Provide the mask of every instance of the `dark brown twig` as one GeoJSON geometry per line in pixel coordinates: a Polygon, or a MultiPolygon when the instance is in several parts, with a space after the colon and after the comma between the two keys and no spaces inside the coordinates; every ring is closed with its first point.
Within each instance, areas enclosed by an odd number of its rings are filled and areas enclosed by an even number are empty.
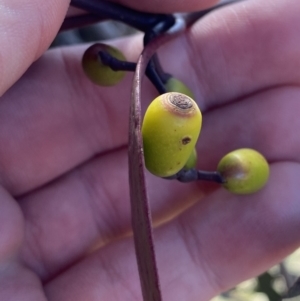
{"type": "Polygon", "coordinates": [[[62,31],[79,28],[85,26],[91,25],[98,22],[103,21],[105,21],[107,18],[92,14],[93,13],[89,13],[81,15],[77,16],[66,17],[59,31],[61,32],[62,31]]]}
{"type": "Polygon", "coordinates": [[[181,170],[176,174],[170,177],[164,179],[175,179],[181,182],[186,183],[197,181],[202,180],[200,181],[205,181],[214,182],[220,184],[226,183],[224,179],[219,172],[215,171],[212,172],[200,170],[194,169],[189,169],[187,170],[183,169],[181,170]]]}
{"type": "MultiPolygon", "coordinates": [[[[107,52],[101,51],[100,53],[99,51],[99,56],[103,64],[109,66],[112,70],[117,71],[130,71],[134,72],[136,69],[137,64],[132,62],[122,61],[112,56],[107,52]]],[[[156,88],[159,93],[161,94],[166,92],[166,89],[164,85],[163,79],[160,76],[162,75],[157,73],[155,63],[154,65],[152,60],[148,65],[146,70],[146,74],[149,79],[156,88]]]]}
{"type": "Polygon", "coordinates": [[[71,0],[71,5],[78,8],[82,9],[90,13],[92,13],[101,17],[108,18],[112,20],[123,22],[137,29],[145,32],[150,29],[154,27],[158,24],[172,17],[172,15],[162,14],[154,14],[137,11],[113,2],[102,0],[71,0]]]}

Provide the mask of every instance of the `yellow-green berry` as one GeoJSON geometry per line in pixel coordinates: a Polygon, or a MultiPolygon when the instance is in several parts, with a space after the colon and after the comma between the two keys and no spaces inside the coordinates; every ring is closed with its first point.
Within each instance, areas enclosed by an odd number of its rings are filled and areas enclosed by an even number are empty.
{"type": "Polygon", "coordinates": [[[217,169],[225,181],[223,185],[226,189],[233,193],[238,194],[250,194],[255,192],[263,188],[267,182],[269,177],[269,165],[263,155],[256,151],[248,148],[244,148],[233,151],[224,156],[219,163],[217,169]]]}
{"type": "Polygon", "coordinates": [[[108,53],[115,58],[124,61],[126,60],[123,54],[117,49],[111,46],[105,44],[97,43],[88,48],[85,52],[82,59],[82,66],[85,73],[90,80],[94,83],[101,86],[114,86],[122,80],[125,75],[125,71],[116,71],[112,70],[109,66],[103,64],[100,57],[98,55],[100,51],[104,51],[108,53]]]}
{"type": "Polygon", "coordinates": [[[165,85],[167,92],[176,92],[184,94],[190,97],[190,98],[195,99],[193,92],[181,81],[173,77],[170,77],[167,81],[165,85]]]}
{"type": "Polygon", "coordinates": [[[183,169],[188,170],[196,167],[197,161],[197,153],[195,148],[194,148],[188,159],[183,168],[183,169]]]}
{"type": "Polygon", "coordinates": [[[151,102],[145,114],[142,126],[142,131],[144,151],[145,163],[148,170],[155,175],[162,177],[167,177],[175,174],[184,167],[195,147],[201,129],[202,121],[202,115],[195,101],[186,95],[179,93],[173,92],[163,94],[159,96],[151,102]]]}

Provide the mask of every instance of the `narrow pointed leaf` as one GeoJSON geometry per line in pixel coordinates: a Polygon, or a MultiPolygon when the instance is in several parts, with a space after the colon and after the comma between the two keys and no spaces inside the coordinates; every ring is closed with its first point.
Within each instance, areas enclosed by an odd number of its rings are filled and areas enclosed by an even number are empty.
{"type": "Polygon", "coordinates": [[[130,111],[129,138],[129,173],[130,189],[131,205],[132,223],[137,260],[142,290],[144,301],[162,301],[158,273],[155,255],[151,215],[151,211],[147,195],[145,177],[145,169],[141,131],[141,89],[142,79],[149,61],[152,56],[159,47],[178,32],[172,32],[172,33],[161,35],[147,45],[141,55],[138,61],[136,71],[134,78],[130,111]]]}

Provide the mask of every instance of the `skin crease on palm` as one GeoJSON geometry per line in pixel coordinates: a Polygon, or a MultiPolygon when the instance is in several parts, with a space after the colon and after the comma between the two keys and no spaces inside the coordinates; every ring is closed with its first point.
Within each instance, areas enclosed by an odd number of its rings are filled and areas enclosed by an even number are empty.
{"type": "MultiPolygon", "coordinates": [[[[142,300],[131,233],[127,159],[128,115],[132,74],[128,75],[116,88],[100,88],[90,83],[81,70],[81,57],[87,46],[76,46],[48,51],[39,59],[55,35],[68,9],[68,1],[26,1],[1,1],[0,95],[0,177],[1,181],[0,198],[0,300],[17,301],[142,300]]],[[[255,276],[278,262],[300,245],[299,229],[300,223],[299,183],[300,171],[299,110],[300,86],[300,20],[298,14],[300,3],[296,0],[249,0],[223,9],[207,16],[178,38],[162,48],[159,53],[166,69],[191,87],[203,114],[203,126],[198,145],[199,168],[214,170],[220,158],[229,151],[242,147],[251,147],[263,153],[271,164],[271,177],[266,187],[255,195],[235,196],[218,186],[201,183],[185,184],[158,179],[147,173],[148,188],[156,227],[155,238],[160,277],[164,300],[206,300],[248,278],[255,276]]],[[[141,35],[112,42],[125,53],[128,60],[136,60],[141,48],[141,35]]],[[[144,105],[157,95],[152,86],[145,81],[144,89],[144,105]]],[[[165,10],[180,10],[173,2],[165,0],[165,10]]],[[[200,8],[201,1],[187,1],[190,10],[200,8]]]]}

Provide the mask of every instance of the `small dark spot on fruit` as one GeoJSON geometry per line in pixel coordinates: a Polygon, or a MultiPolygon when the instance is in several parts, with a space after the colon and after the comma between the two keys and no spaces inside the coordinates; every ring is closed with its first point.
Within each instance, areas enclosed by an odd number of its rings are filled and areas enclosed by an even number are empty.
{"type": "Polygon", "coordinates": [[[183,140],[181,141],[183,145],[185,145],[191,142],[191,138],[189,137],[185,137],[181,139],[183,140]]]}

